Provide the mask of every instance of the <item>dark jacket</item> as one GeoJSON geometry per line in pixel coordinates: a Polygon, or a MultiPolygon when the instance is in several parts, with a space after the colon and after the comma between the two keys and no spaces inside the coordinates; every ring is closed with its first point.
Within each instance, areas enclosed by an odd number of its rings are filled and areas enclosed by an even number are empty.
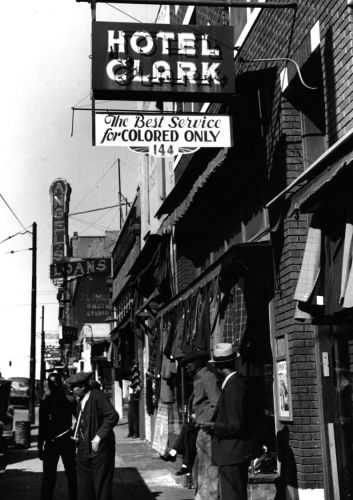
{"type": "Polygon", "coordinates": [[[236,373],[230,377],[221,393],[221,395],[212,418],[214,422],[214,427],[212,439],[212,460],[215,465],[230,465],[249,461],[256,456],[258,449],[258,424],[260,417],[254,399],[254,395],[247,391],[246,380],[241,376],[236,373]]]}
{"type": "Polygon", "coordinates": [[[82,454],[91,455],[91,442],[97,434],[101,439],[100,447],[114,446],[115,442],[115,438],[113,430],[119,419],[119,415],[114,408],[106,396],[101,390],[95,389],[91,389],[89,398],[82,413],[80,422],[79,443],[79,449],[82,454]]]}
{"type": "Polygon", "coordinates": [[[73,398],[63,393],[55,396],[51,394],[47,396],[41,401],[39,409],[39,422],[38,447],[42,447],[45,441],[50,441],[72,427],[72,418],[76,412],[76,405],[73,398]]]}

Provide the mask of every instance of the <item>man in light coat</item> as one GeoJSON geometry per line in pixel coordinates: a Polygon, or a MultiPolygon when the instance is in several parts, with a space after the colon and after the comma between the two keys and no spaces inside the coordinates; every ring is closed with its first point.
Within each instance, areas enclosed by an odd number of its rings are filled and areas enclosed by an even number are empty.
{"type": "Polygon", "coordinates": [[[193,394],[192,405],[195,416],[195,420],[198,431],[196,442],[197,455],[193,468],[193,473],[196,483],[196,489],[195,500],[218,500],[218,468],[213,465],[211,461],[211,438],[209,434],[199,427],[199,422],[210,420],[214,412],[220,395],[220,391],[215,374],[209,367],[207,362],[209,358],[208,354],[202,351],[197,350],[193,350],[183,357],[181,362],[186,368],[188,375],[193,378],[193,394]]]}
{"type": "Polygon", "coordinates": [[[238,355],[233,345],[229,343],[220,343],[215,346],[213,357],[210,361],[214,366],[216,372],[222,382],[220,399],[210,422],[201,422],[201,428],[212,436],[212,462],[219,467],[219,487],[221,500],[247,500],[248,469],[252,458],[257,457],[259,448],[258,431],[260,416],[254,395],[247,391],[246,379],[238,374],[235,369],[235,361],[238,355]]]}

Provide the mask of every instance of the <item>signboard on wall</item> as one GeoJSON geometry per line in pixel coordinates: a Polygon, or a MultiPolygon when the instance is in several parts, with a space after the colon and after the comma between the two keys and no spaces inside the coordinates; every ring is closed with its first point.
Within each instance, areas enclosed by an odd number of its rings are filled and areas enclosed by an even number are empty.
{"type": "Polygon", "coordinates": [[[58,178],[50,185],[50,193],[52,212],[52,262],[61,261],[67,255],[68,229],[68,217],[71,188],[70,184],[64,179],[58,178]]]}
{"type": "Polygon", "coordinates": [[[105,276],[110,274],[111,270],[111,258],[86,258],[88,259],[74,260],[64,260],[60,262],[53,263],[50,267],[50,275],[51,279],[56,278],[60,278],[73,276],[92,275],[98,276],[103,275],[105,276]]]}
{"type": "Polygon", "coordinates": [[[75,303],[73,308],[74,326],[81,325],[85,323],[103,323],[110,311],[109,307],[110,301],[109,289],[106,281],[106,277],[90,279],[88,276],[78,279],[79,289],[75,303]]]}
{"type": "Polygon", "coordinates": [[[190,153],[202,147],[232,147],[232,139],[231,118],[226,115],[218,115],[194,114],[190,115],[162,114],[130,114],[96,113],[96,146],[127,146],[140,153],[148,153],[153,156],[168,157],[183,153],[190,153]]]}
{"type": "Polygon", "coordinates": [[[158,24],[142,24],[105,22],[93,22],[92,85],[93,97],[97,99],[108,99],[112,100],[135,99],[139,100],[154,99],[159,100],[165,98],[170,101],[200,100],[198,101],[222,100],[234,93],[234,71],[233,28],[228,26],[205,26],[158,24]]]}

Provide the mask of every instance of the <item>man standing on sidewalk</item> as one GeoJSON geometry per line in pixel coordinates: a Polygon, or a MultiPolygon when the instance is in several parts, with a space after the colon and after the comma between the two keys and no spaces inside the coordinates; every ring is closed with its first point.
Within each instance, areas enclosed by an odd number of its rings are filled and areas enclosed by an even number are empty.
{"type": "Polygon", "coordinates": [[[246,378],[239,375],[236,371],[235,365],[238,354],[234,347],[231,343],[218,343],[215,347],[210,363],[214,364],[215,370],[222,381],[222,391],[220,399],[211,421],[201,422],[201,428],[212,435],[212,459],[214,464],[219,466],[219,476],[220,500],[247,500],[248,469],[251,459],[257,457],[259,448],[258,435],[260,416],[260,409],[257,395],[250,391],[246,378]]]}
{"type": "MultiPolygon", "coordinates": [[[[193,378],[193,399],[192,404],[195,415],[196,426],[199,426],[200,422],[210,420],[214,412],[220,395],[220,391],[215,374],[209,368],[207,362],[209,358],[208,354],[202,351],[195,350],[188,353],[183,357],[181,362],[183,366],[186,366],[187,373],[193,378]]],[[[193,469],[193,473],[196,483],[196,493],[195,500],[218,500],[218,468],[211,464],[211,436],[203,429],[199,427],[196,443],[197,454],[193,469]]]]}
{"type": "Polygon", "coordinates": [[[78,500],[112,500],[112,487],[115,458],[115,438],[113,429],[119,420],[119,416],[103,391],[92,387],[89,381],[91,377],[91,372],[80,372],[65,380],[73,389],[74,393],[78,400],[80,409],[77,420],[74,437],[77,443],[77,454],[76,458],[78,483],[78,500]]]}
{"type": "Polygon", "coordinates": [[[63,462],[68,483],[69,500],[77,500],[76,464],[75,459],[75,445],[71,438],[72,434],[72,418],[76,411],[76,405],[73,398],[65,394],[61,377],[58,373],[51,373],[48,378],[48,388],[50,392],[40,403],[39,414],[38,455],[43,462],[43,476],[41,492],[41,500],[52,500],[56,481],[57,466],[60,455],[63,462]]]}

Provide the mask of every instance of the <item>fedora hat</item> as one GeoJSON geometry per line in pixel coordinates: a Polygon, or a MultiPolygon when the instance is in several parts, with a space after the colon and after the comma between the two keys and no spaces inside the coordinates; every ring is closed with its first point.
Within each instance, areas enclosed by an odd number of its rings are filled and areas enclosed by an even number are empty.
{"type": "Polygon", "coordinates": [[[241,355],[237,352],[237,351],[234,345],[230,343],[219,343],[215,345],[215,346],[212,359],[209,360],[209,363],[222,363],[234,360],[241,355]]]}
{"type": "Polygon", "coordinates": [[[189,363],[200,360],[209,360],[209,355],[207,352],[199,350],[193,350],[189,352],[188,352],[182,357],[181,362],[181,366],[185,366],[189,363]]]}
{"type": "Polygon", "coordinates": [[[92,374],[92,372],[79,372],[75,374],[66,379],[66,381],[65,382],[70,385],[78,385],[83,384],[91,378],[92,374]]]}

